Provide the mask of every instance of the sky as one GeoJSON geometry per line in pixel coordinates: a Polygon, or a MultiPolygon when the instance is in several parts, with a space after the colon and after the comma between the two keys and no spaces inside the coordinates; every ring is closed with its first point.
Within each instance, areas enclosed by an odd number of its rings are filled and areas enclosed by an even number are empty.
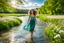
{"type": "Polygon", "coordinates": [[[32,9],[42,7],[40,6],[44,5],[45,0],[25,0],[21,1],[23,2],[23,4],[17,3],[17,0],[12,0],[10,1],[12,6],[18,9],[32,9]]]}
{"type": "Polygon", "coordinates": [[[42,4],[44,0],[24,0],[26,1],[34,3],[37,3],[42,4]]]}

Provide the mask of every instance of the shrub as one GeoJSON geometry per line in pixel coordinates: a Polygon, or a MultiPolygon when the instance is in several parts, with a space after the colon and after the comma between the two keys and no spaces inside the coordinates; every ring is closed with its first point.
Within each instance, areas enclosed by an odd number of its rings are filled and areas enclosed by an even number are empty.
{"type": "Polygon", "coordinates": [[[13,27],[15,26],[19,26],[20,25],[22,21],[21,20],[17,18],[13,18],[12,20],[4,20],[0,21],[0,31],[7,30],[8,30],[13,27]]]}
{"type": "Polygon", "coordinates": [[[9,27],[5,22],[1,21],[0,22],[0,31],[4,30],[8,30],[9,28],[9,27]]]}
{"type": "Polygon", "coordinates": [[[53,19],[45,17],[44,15],[44,18],[42,14],[40,17],[40,15],[37,17],[44,21],[48,23],[48,25],[45,29],[45,33],[50,39],[51,43],[63,43],[64,41],[64,19],[53,19]]]}

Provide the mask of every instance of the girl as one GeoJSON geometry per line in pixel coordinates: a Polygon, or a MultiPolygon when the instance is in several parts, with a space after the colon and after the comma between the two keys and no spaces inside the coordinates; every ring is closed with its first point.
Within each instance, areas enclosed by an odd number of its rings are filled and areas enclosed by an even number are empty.
{"type": "Polygon", "coordinates": [[[36,17],[37,11],[33,9],[32,9],[28,11],[28,17],[29,15],[28,22],[28,23],[25,27],[24,25],[24,29],[29,30],[31,33],[31,40],[33,36],[34,27],[35,29],[36,17]]]}

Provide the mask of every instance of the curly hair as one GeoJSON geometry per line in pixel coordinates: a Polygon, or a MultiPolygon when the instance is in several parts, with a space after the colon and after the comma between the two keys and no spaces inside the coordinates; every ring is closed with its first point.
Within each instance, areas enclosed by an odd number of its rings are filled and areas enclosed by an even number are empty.
{"type": "Polygon", "coordinates": [[[31,15],[32,13],[31,11],[33,11],[33,16],[34,15],[38,14],[37,13],[37,11],[33,9],[31,9],[31,10],[30,9],[28,13],[31,15]]]}

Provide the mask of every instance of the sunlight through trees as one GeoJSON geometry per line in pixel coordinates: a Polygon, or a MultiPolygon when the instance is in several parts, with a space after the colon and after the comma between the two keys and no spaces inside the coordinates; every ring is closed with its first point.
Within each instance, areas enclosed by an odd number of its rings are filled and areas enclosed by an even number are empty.
{"type": "Polygon", "coordinates": [[[49,14],[53,14],[51,15],[56,14],[58,15],[59,13],[60,15],[64,13],[64,0],[48,0],[43,4],[45,5],[40,8],[39,9],[40,13],[49,14]]]}

